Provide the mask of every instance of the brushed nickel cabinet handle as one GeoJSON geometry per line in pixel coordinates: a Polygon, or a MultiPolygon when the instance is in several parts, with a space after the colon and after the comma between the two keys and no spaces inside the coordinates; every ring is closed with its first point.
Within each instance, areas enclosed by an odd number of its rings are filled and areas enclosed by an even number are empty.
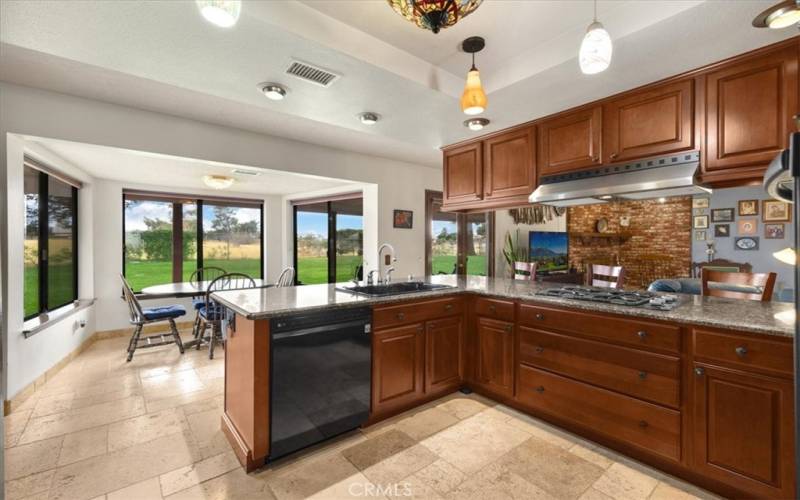
{"type": "Polygon", "coordinates": [[[648,375],[647,372],[643,371],[640,371],[638,374],[639,379],[643,379],[642,380],[646,379],[648,375]]]}
{"type": "Polygon", "coordinates": [[[696,367],[694,370],[694,371],[697,376],[701,376],[704,375],[705,371],[703,367],[696,367]]]}
{"type": "Polygon", "coordinates": [[[748,349],[744,346],[739,346],[735,348],[735,352],[737,356],[742,357],[746,357],[744,356],[748,353],[748,349]]]}

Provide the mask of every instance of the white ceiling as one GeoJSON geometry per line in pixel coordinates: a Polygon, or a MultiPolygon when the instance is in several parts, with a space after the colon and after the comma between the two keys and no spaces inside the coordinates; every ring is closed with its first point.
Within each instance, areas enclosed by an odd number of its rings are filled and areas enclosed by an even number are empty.
{"type": "Polygon", "coordinates": [[[261,195],[289,195],[322,191],[357,185],[355,183],[316,176],[214,162],[72,142],[40,138],[26,138],[32,142],[79,167],[91,177],[116,181],[131,185],[145,185],[156,186],[160,189],[175,189],[195,191],[209,191],[202,180],[203,175],[225,175],[235,178],[234,186],[220,193],[235,193],[261,195]],[[234,173],[234,168],[258,172],[257,177],[234,173]]]}
{"type": "Polygon", "coordinates": [[[487,0],[471,15],[437,35],[415,27],[393,11],[384,0],[243,1],[242,19],[228,31],[205,23],[192,1],[40,1],[4,0],[0,4],[0,79],[8,81],[269,134],[436,167],[442,163],[438,147],[472,136],[461,124],[465,118],[457,105],[470,57],[458,50],[461,39],[476,34],[487,39],[487,48],[479,54],[477,62],[489,94],[488,118],[492,119],[491,130],[522,122],[795,35],[797,30],[756,30],[749,25],[752,18],[773,0],[599,0],[598,16],[614,38],[614,59],[608,71],[592,77],[579,73],[576,55],[585,26],[592,20],[590,0],[533,1],[487,0]],[[331,88],[321,88],[283,74],[291,57],[317,64],[343,75],[331,88]],[[289,97],[280,103],[267,100],[257,90],[256,83],[275,80],[289,87],[289,97]],[[383,120],[373,127],[361,125],[356,116],[367,109],[382,114],[383,120]]]}

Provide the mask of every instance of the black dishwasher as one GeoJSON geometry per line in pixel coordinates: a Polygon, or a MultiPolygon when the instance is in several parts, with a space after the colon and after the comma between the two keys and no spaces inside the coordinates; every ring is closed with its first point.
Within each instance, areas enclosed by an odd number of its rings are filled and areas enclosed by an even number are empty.
{"type": "Polygon", "coordinates": [[[360,426],[368,417],[370,405],[371,373],[371,307],[354,307],[295,314],[270,319],[271,350],[270,447],[269,460],[273,460],[360,426]]]}

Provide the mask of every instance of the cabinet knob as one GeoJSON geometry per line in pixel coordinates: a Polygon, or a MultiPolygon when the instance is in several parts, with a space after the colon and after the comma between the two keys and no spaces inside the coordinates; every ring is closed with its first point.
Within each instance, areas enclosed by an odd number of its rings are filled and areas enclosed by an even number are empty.
{"type": "Polygon", "coordinates": [[[445,311],[449,311],[453,309],[453,304],[446,304],[444,307],[445,311]]]}
{"type": "Polygon", "coordinates": [[[399,313],[397,313],[396,318],[401,321],[405,319],[405,314],[401,312],[399,313]]]}
{"type": "Polygon", "coordinates": [[[640,420],[638,424],[640,428],[645,428],[649,426],[648,422],[644,420],[640,420]]]}
{"type": "Polygon", "coordinates": [[[546,389],[542,386],[538,386],[535,390],[539,393],[543,393],[545,390],[546,389]]]}
{"type": "Polygon", "coordinates": [[[618,155],[616,154],[618,153],[611,153],[609,156],[609,158],[613,160],[614,159],[616,159],[618,155]]]}
{"type": "Polygon", "coordinates": [[[643,380],[647,378],[647,372],[643,371],[639,371],[638,375],[639,379],[641,379],[643,380]]]}
{"type": "Polygon", "coordinates": [[[506,325],[505,327],[505,331],[511,333],[513,328],[512,325],[506,325]]]}
{"type": "Polygon", "coordinates": [[[648,335],[646,331],[642,330],[637,332],[637,336],[642,340],[644,340],[646,339],[648,335]]]}
{"type": "Polygon", "coordinates": [[[544,315],[541,313],[537,313],[535,316],[536,319],[539,320],[544,320],[544,315]]]}
{"type": "Polygon", "coordinates": [[[493,314],[497,313],[496,312],[496,305],[490,305],[489,308],[489,312],[493,314]]]}
{"type": "Polygon", "coordinates": [[[599,162],[599,156],[594,156],[593,158],[592,156],[592,161],[595,162],[599,162]]]}
{"type": "Polygon", "coordinates": [[[744,346],[739,346],[735,348],[735,352],[737,356],[742,357],[743,357],[748,353],[748,349],[744,346]]]}
{"type": "Polygon", "coordinates": [[[421,325],[420,324],[417,328],[417,331],[420,333],[422,333],[424,330],[423,326],[421,325]]]}
{"type": "Polygon", "coordinates": [[[436,327],[436,323],[431,322],[430,324],[429,322],[429,328],[431,329],[435,329],[436,327]]]}
{"type": "Polygon", "coordinates": [[[704,375],[705,371],[703,367],[696,367],[694,370],[694,371],[697,376],[701,376],[704,375]]]}
{"type": "Polygon", "coordinates": [[[541,353],[544,351],[544,348],[540,346],[538,346],[535,348],[535,352],[540,354],[541,353]]]}

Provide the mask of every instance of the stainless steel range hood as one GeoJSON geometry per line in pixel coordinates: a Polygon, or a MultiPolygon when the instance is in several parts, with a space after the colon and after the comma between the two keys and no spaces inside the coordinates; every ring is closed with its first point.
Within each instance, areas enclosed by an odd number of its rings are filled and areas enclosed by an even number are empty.
{"type": "Polygon", "coordinates": [[[540,185],[529,197],[529,202],[557,206],[572,206],[607,202],[613,199],[628,199],[635,200],[687,195],[708,194],[712,191],[696,183],[695,176],[700,159],[699,150],[669,156],[657,157],[600,167],[591,170],[546,176],[540,179],[540,185]]]}

